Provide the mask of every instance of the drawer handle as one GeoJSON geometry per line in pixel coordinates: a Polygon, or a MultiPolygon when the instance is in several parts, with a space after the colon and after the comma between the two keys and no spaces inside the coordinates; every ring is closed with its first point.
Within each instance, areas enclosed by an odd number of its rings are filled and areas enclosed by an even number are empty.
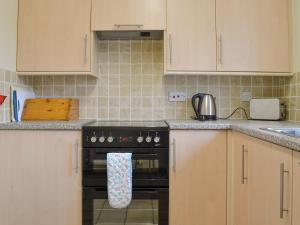
{"type": "Polygon", "coordinates": [[[280,166],[280,218],[283,219],[284,217],[284,212],[288,212],[289,210],[284,208],[284,201],[285,185],[285,174],[289,174],[289,171],[287,170],[285,170],[285,166],[284,163],[281,163],[280,166]]]}
{"type": "Polygon", "coordinates": [[[75,160],[74,165],[75,165],[74,168],[75,173],[78,174],[79,166],[79,144],[77,140],[76,143],[74,145],[74,155],[75,159],[74,162],[75,160]]]}
{"type": "Polygon", "coordinates": [[[170,33],[169,38],[169,64],[172,65],[172,58],[173,50],[172,41],[172,37],[170,33]]]}
{"type": "Polygon", "coordinates": [[[84,64],[87,64],[88,59],[87,58],[87,52],[88,38],[87,33],[84,38],[84,64]]]}
{"type": "Polygon", "coordinates": [[[173,139],[173,144],[172,142],[173,148],[173,172],[176,173],[176,160],[177,162],[176,157],[176,141],[177,140],[173,139]]]}
{"type": "Polygon", "coordinates": [[[224,64],[223,63],[223,57],[222,59],[223,51],[223,41],[222,36],[220,33],[218,40],[219,45],[218,48],[218,60],[220,65],[224,64]]]}
{"type": "Polygon", "coordinates": [[[245,184],[245,180],[249,180],[248,179],[245,174],[245,153],[246,153],[248,152],[245,147],[245,145],[242,145],[242,175],[241,180],[242,184],[245,184]]]}
{"type": "Polygon", "coordinates": [[[143,24],[114,24],[115,29],[119,30],[121,29],[125,29],[127,27],[131,29],[135,28],[136,29],[143,29],[143,24]]]}

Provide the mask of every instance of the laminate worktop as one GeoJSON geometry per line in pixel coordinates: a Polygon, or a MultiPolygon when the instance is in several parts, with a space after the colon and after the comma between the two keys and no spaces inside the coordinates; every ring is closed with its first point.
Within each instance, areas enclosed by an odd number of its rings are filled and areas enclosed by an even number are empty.
{"type": "Polygon", "coordinates": [[[209,130],[213,129],[214,130],[218,129],[223,130],[232,130],[240,132],[248,135],[254,137],[276,144],[289,148],[293,150],[300,151],[300,138],[289,136],[282,134],[277,133],[264,130],[260,128],[293,128],[300,127],[300,123],[295,122],[283,121],[265,121],[243,120],[227,120],[207,121],[203,122],[194,120],[168,120],[166,121],[170,128],[170,130],[209,130]]]}
{"type": "Polygon", "coordinates": [[[95,121],[93,120],[77,120],[73,121],[32,121],[16,122],[0,123],[0,130],[81,130],[84,125],[88,123],[95,121]]]}

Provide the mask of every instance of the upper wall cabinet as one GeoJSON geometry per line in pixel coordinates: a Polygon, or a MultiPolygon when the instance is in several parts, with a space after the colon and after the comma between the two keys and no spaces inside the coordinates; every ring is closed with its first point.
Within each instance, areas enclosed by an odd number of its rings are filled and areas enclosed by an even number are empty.
{"type": "Polygon", "coordinates": [[[69,73],[73,74],[80,73],[89,73],[92,71],[91,62],[91,43],[93,38],[90,31],[91,0],[19,0],[18,35],[17,66],[17,70],[18,74],[36,74],[51,73],[64,74],[69,73]]]}
{"type": "Polygon", "coordinates": [[[165,74],[207,74],[211,73],[216,74],[248,74],[252,73],[261,74],[284,75],[290,75],[291,69],[290,61],[289,20],[289,0],[188,0],[184,1],[178,0],[167,0],[167,34],[165,38],[165,74]]]}
{"type": "Polygon", "coordinates": [[[209,0],[167,0],[167,31],[165,47],[166,49],[166,70],[171,73],[179,71],[184,72],[211,71],[216,71],[216,46],[215,23],[215,1],[209,0]]]}
{"type": "Polygon", "coordinates": [[[92,30],[95,31],[123,30],[165,30],[166,26],[166,0],[92,0],[92,30]]]}
{"type": "Polygon", "coordinates": [[[289,0],[217,0],[217,29],[219,56],[218,59],[218,71],[235,71],[290,72],[289,31],[289,0]]]}

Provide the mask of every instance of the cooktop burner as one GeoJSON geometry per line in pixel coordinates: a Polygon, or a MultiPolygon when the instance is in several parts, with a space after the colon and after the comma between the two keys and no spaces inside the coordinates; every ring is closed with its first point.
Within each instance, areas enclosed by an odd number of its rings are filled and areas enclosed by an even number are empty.
{"type": "Polygon", "coordinates": [[[85,127],[123,127],[134,128],[132,127],[141,128],[165,128],[169,126],[163,121],[97,121],[89,124],[85,125],[85,127]]]}

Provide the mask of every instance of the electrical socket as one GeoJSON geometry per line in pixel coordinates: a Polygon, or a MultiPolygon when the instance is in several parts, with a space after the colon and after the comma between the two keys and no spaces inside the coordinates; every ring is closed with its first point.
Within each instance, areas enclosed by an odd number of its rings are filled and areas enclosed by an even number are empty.
{"type": "Polygon", "coordinates": [[[172,102],[181,102],[186,101],[186,92],[169,92],[169,101],[172,102]]]}
{"type": "Polygon", "coordinates": [[[252,93],[250,92],[242,92],[240,98],[241,101],[246,102],[250,101],[252,97],[252,93]]]}

